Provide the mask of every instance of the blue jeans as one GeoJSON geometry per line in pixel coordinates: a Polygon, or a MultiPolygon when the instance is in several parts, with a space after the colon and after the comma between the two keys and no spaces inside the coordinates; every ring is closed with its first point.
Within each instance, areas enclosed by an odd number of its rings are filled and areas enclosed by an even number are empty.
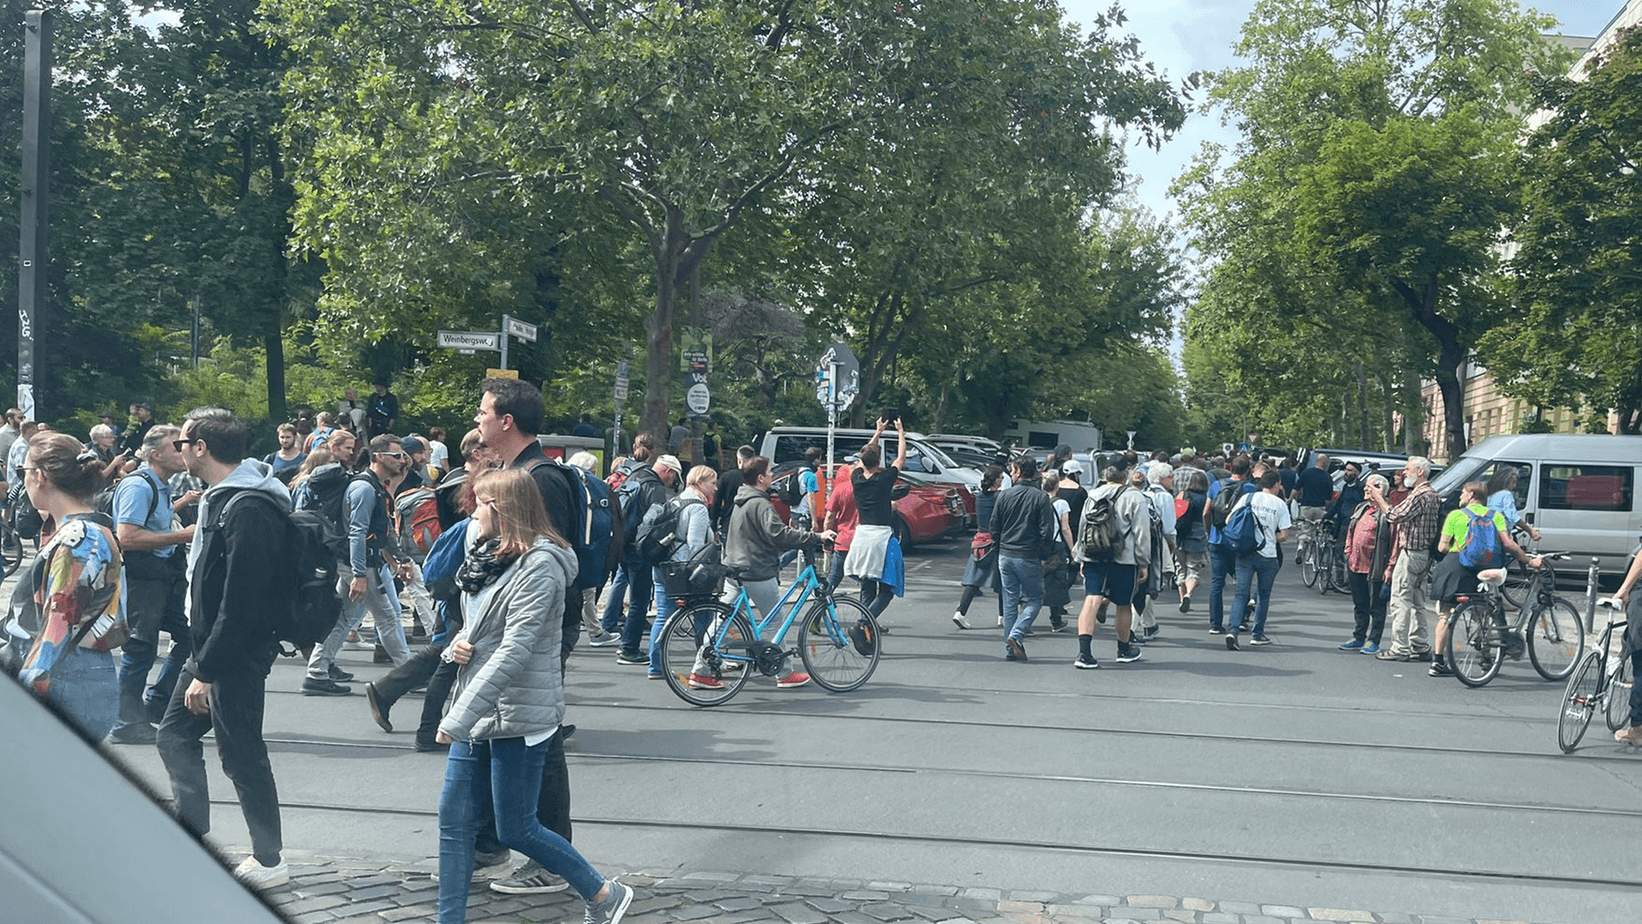
{"type": "Polygon", "coordinates": [[[92,740],[100,740],[114,728],[118,717],[120,700],[114,660],[111,653],[77,648],[60,657],[52,670],[47,698],[69,715],[92,740]]]}
{"type": "Polygon", "coordinates": [[[608,587],[605,608],[602,620],[604,630],[609,633],[622,635],[622,650],[636,654],[639,639],[651,600],[653,584],[650,566],[641,562],[624,561],[618,567],[608,587]],[[632,622],[636,613],[638,627],[630,641],[627,637],[627,624],[632,622]],[[624,622],[624,605],[626,605],[626,617],[624,622]]]}
{"type": "Polygon", "coordinates": [[[662,673],[660,654],[661,637],[667,621],[676,609],[676,603],[665,591],[661,568],[657,567],[653,569],[653,590],[656,607],[656,617],[651,628],[648,651],[648,673],[659,677],[662,673]]]}
{"type": "Polygon", "coordinates": [[[1228,576],[1234,573],[1236,567],[1237,555],[1222,551],[1222,546],[1210,545],[1207,550],[1210,564],[1209,605],[1209,624],[1211,628],[1225,628],[1223,595],[1228,576]]]}
{"type": "Polygon", "coordinates": [[[1017,558],[1000,555],[999,563],[1002,586],[1004,633],[1007,638],[1021,639],[1031,626],[1041,607],[1044,592],[1042,564],[1036,559],[1017,558]]]}
{"type": "Polygon", "coordinates": [[[1236,579],[1229,632],[1235,634],[1239,632],[1247,609],[1252,585],[1258,577],[1254,622],[1252,633],[1256,638],[1264,634],[1271,589],[1281,564],[1280,558],[1251,554],[1236,558],[1236,579]]]}
{"type": "Polygon", "coordinates": [[[829,592],[837,589],[844,577],[844,565],[848,549],[835,549],[825,580],[826,586],[829,592]]]}
{"type": "Polygon", "coordinates": [[[585,899],[591,900],[603,887],[605,880],[566,839],[541,825],[536,815],[544,761],[551,741],[526,748],[523,737],[488,740],[460,740],[451,745],[439,807],[439,924],[464,924],[475,859],[474,842],[482,804],[493,804],[498,837],[503,845],[521,852],[565,880],[585,899]]]}

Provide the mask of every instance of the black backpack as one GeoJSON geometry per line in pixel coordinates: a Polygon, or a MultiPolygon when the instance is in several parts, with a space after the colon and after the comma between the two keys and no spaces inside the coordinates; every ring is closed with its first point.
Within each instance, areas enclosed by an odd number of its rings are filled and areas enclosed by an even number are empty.
{"type": "Polygon", "coordinates": [[[1123,544],[1123,533],[1116,509],[1117,498],[1128,488],[1124,485],[1108,495],[1097,494],[1092,496],[1085,511],[1080,544],[1084,560],[1092,562],[1113,561],[1123,544]]]}
{"type": "Polygon", "coordinates": [[[617,508],[617,498],[609,485],[582,469],[555,459],[542,459],[532,463],[526,470],[530,473],[549,465],[568,481],[575,508],[570,513],[576,520],[564,526],[571,531],[565,536],[578,556],[578,570],[573,586],[578,590],[599,587],[615,569],[622,559],[629,534],[617,508]]]}
{"type": "Polygon", "coordinates": [[[689,504],[702,504],[697,498],[681,496],[659,506],[654,516],[641,523],[634,544],[634,552],[638,559],[650,565],[657,565],[668,560],[686,538],[678,530],[680,516],[684,507],[689,504]]]}
{"type": "Polygon", "coordinates": [[[1217,530],[1224,530],[1230,517],[1231,512],[1242,495],[1245,482],[1234,480],[1228,480],[1221,483],[1221,489],[1211,500],[1207,521],[1209,526],[1217,530]]]}
{"type": "Polygon", "coordinates": [[[809,469],[801,469],[790,474],[778,495],[779,499],[791,510],[797,510],[804,498],[804,493],[802,489],[802,474],[809,469]]]}
{"type": "Polygon", "coordinates": [[[346,494],[348,486],[357,476],[349,472],[339,463],[330,463],[313,469],[305,482],[307,493],[298,510],[316,517],[324,535],[324,542],[335,562],[349,560],[347,528],[348,520],[346,494]]]}
{"type": "Polygon", "coordinates": [[[291,588],[288,604],[277,608],[273,628],[276,639],[295,647],[281,646],[281,654],[295,657],[300,650],[324,641],[334,628],[342,613],[342,600],[337,591],[339,561],[331,546],[331,525],[312,507],[287,512],[273,497],[256,490],[241,490],[231,495],[214,517],[214,530],[224,529],[229,514],[243,498],[253,498],[267,505],[285,525],[285,536],[267,536],[268,541],[287,551],[278,583],[291,588]]]}

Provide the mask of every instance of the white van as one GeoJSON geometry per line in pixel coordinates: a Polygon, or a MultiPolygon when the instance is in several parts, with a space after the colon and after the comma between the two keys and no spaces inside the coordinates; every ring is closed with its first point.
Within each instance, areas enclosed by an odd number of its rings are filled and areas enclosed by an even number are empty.
{"type": "MultiPolygon", "coordinates": [[[[982,472],[961,465],[924,439],[923,435],[907,432],[907,472],[917,474],[934,483],[960,485],[973,493],[978,492],[982,472]]],[[[813,446],[821,449],[824,457],[827,445],[827,427],[774,427],[765,433],[759,448],[760,454],[769,458],[773,466],[803,461],[805,452],[813,446]]],[[[834,450],[837,462],[856,454],[872,436],[873,430],[838,428],[834,430],[834,450]]],[[[896,433],[888,430],[881,438],[885,462],[894,461],[896,447],[896,433]]]]}
{"type": "Polygon", "coordinates": [[[1580,558],[1600,557],[1604,573],[1622,572],[1642,533],[1642,505],[1638,504],[1637,487],[1642,478],[1642,436],[1531,434],[1493,436],[1475,445],[1439,475],[1433,483],[1447,510],[1457,505],[1459,490],[1466,481],[1487,481],[1506,465],[1520,472],[1516,490],[1517,505],[1526,522],[1541,530],[1540,551],[1569,552],[1580,558]]]}
{"type": "Polygon", "coordinates": [[[1033,448],[1052,449],[1064,444],[1072,446],[1077,451],[1099,450],[1102,446],[1102,432],[1100,428],[1086,421],[1041,421],[1013,419],[1003,435],[1018,448],[1033,448]]]}

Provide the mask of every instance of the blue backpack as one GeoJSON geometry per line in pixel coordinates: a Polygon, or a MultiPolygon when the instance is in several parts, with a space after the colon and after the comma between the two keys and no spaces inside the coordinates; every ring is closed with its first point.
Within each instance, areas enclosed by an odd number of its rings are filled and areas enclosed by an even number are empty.
{"type": "Polygon", "coordinates": [[[1465,510],[1468,521],[1467,532],[1459,551],[1459,564],[1467,569],[1480,570],[1495,567],[1502,561],[1502,547],[1494,520],[1494,511],[1490,510],[1481,515],[1465,510]]]}
{"type": "Polygon", "coordinates": [[[572,488],[577,500],[572,534],[567,537],[578,558],[578,571],[573,587],[578,590],[598,587],[604,583],[620,561],[625,542],[626,532],[621,518],[613,514],[613,501],[611,489],[606,483],[581,468],[550,459],[534,463],[529,470],[533,472],[542,465],[554,465],[569,473],[572,480],[579,488],[572,488]]]}
{"type": "Polygon", "coordinates": [[[1247,495],[1233,509],[1221,533],[1223,547],[1238,555],[1246,555],[1255,552],[1264,545],[1258,521],[1254,514],[1252,502],[1247,500],[1253,495],[1247,495]]]}

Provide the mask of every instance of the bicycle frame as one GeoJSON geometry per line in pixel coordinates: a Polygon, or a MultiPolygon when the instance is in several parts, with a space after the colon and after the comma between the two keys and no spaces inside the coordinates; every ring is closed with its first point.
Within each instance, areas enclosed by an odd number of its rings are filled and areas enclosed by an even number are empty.
{"type": "Polygon", "coordinates": [[[773,645],[781,646],[788,632],[795,623],[799,612],[809,603],[813,595],[820,599],[825,596],[815,570],[815,556],[806,549],[803,554],[805,565],[793,583],[787,587],[768,614],[761,614],[761,618],[755,621],[751,614],[753,606],[745,587],[737,581],[737,593],[731,608],[730,618],[724,620],[712,640],[713,647],[723,659],[751,663],[757,659],[750,653],[741,654],[721,648],[725,635],[729,630],[735,615],[744,615],[753,628],[755,640],[762,641],[779,613],[787,612],[779,628],[769,640],[773,645]],[[789,601],[796,590],[798,597],[789,601]]]}

